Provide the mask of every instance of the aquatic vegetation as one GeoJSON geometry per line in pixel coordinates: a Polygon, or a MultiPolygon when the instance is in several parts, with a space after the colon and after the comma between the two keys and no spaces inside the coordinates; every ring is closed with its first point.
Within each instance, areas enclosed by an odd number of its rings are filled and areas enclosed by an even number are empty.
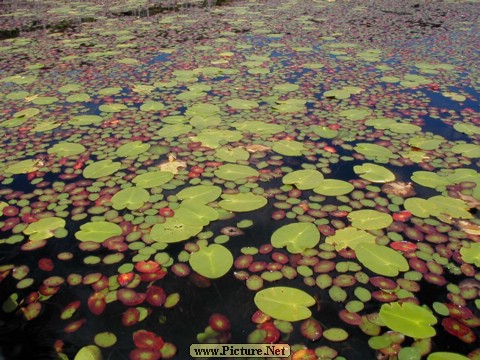
{"type": "Polygon", "coordinates": [[[2,139],[0,171],[0,331],[5,357],[32,358],[41,348],[66,359],[139,359],[184,358],[191,343],[289,343],[293,358],[461,359],[478,357],[480,231],[477,210],[480,199],[479,155],[478,10],[473,2],[366,2],[295,1],[233,1],[223,6],[204,9],[174,2],[71,2],[61,5],[48,1],[36,4],[35,14],[8,8],[8,16],[0,16],[0,28],[20,36],[0,40],[0,132],[2,139]],[[22,31],[38,25],[38,31],[22,31]]]}

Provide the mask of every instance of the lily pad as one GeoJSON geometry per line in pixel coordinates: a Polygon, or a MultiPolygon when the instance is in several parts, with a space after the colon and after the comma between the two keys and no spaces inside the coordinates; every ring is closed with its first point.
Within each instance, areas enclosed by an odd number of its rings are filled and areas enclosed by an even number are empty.
{"type": "Polygon", "coordinates": [[[475,144],[458,144],[454,146],[453,146],[451,150],[455,153],[470,158],[479,158],[480,156],[480,146],[475,144]]]}
{"type": "Polygon", "coordinates": [[[219,278],[226,274],[232,267],[234,260],[230,250],[223,246],[218,244],[211,244],[211,245],[202,247],[196,252],[191,253],[189,260],[189,263],[193,270],[205,277],[211,279],[219,278]]]}
{"type": "Polygon", "coordinates": [[[232,126],[241,131],[245,133],[245,132],[265,135],[270,135],[282,132],[285,130],[285,126],[281,124],[269,123],[264,122],[260,121],[239,121],[232,124],[232,126]]]}
{"type": "Polygon", "coordinates": [[[282,180],[284,184],[291,184],[295,185],[298,189],[303,190],[311,189],[315,188],[320,185],[324,181],[324,177],[322,173],[316,170],[306,169],[308,170],[299,170],[291,172],[284,176],[282,180]]]}
{"type": "Polygon", "coordinates": [[[228,211],[241,212],[246,212],[255,210],[261,208],[266,205],[268,201],[264,196],[257,195],[250,193],[240,193],[238,194],[225,194],[221,196],[223,200],[219,202],[219,206],[224,209],[228,211]]]}
{"type": "Polygon", "coordinates": [[[100,243],[111,237],[120,235],[122,232],[122,228],[117,224],[105,221],[97,221],[84,224],[80,226],[80,230],[75,233],[76,238],[81,241],[91,241],[100,243]]]}
{"type": "Polygon", "coordinates": [[[431,188],[435,188],[439,186],[446,186],[451,184],[447,177],[441,176],[434,172],[422,171],[416,171],[411,175],[411,180],[420,185],[431,188]]]}
{"type": "Polygon", "coordinates": [[[368,116],[372,113],[372,110],[371,110],[367,108],[356,108],[354,109],[350,109],[344,110],[339,113],[339,115],[347,118],[351,120],[361,120],[368,116]]]}
{"type": "Polygon", "coordinates": [[[366,164],[354,166],[354,172],[364,179],[377,183],[383,183],[390,182],[395,180],[395,175],[389,170],[382,166],[376,164],[368,163],[364,163],[366,164]]]}
{"type": "Polygon", "coordinates": [[[93,125],[101,123],[104,119],[100,116],[96,115],[78,115],[69,120],[69,123],[73,125],[82,126],[89,125],[93,125]]]}
{"type": "Polygon", "coordinates": [[[302,152],[306,150],[306,149],[303,143],[297,141],[291,140],[280,140],[275,142],[274,142],[272,146],[272,150],[282,155],[289,156],[302,156],[302,152]]]}
{"type": "Polygon", "coordinates": [[[313,306],[316,302],[312,296],[301,290],[289,287],[274,287],[262,290],[257,293],[254,298],[255,305],[265,314],[266,314],[277,320],[290,321],[288,322],[303,320],[309,318],[312,314],[308,307],[313,306]]]}
{"type": "Polygon", "coordinates": [[[83,174],[85,178],[98,178],[110,175],[118,171],[121,166],[121,162],[114,162],[109,159],[104,159],[106,160],[101,160],[93,163],[89,165],[83,170],[83,174]]]}
{"type": "Polygon", "coordinates": [[[164,109],[165,107],[165,105],[163,103],[154,101],[146,101],[148,102],[144,102],[140,107],[140,110],[143,111],[147,112],[154,111],[159,111],[164,109]]]}
{"type": "Polygon", "coordinates": [[[388,247],[370,243],[361,243],[355,249],[358,260],[368,269],[380,275],[393,277],[398,275],[399,271],[409,271],[409,264],[402,254],[388,247]]]}
{"type": "Polygon", "coordinates": [[[66,157],[83,153],[87,149],[82,145],[77,143],[62,142],[55,144],[53,147],[49,148],[47,152],[50,154],[56,154],[63,157],[66,157]]]}
{"type": "Polygon", "coordinates": [[[255,169],[251,167],[245,165],[231,164],[227,164],[221,166],[214,172],[215,176],[228,181],[234,181],[245,178],[250,177],[258,176],[259,172],[255,169]]]}
{"type": "Polygon", "coordinates": [[[294,254],[303,252],[307,249],[314,248],[318,243],[320,239],[320,234],[317,228],[314,224],[301,222],[302,223],[293,223],[282,226],[273,233],[271,237],[271,242],[274,247],[279,248],[286,247],[289,252],[294,254]]]}
{"type": "Polygon", "coordinates": [[[54,236],[54,230],[65,227],[66,223],[64,219],[56,217],[49,217],[47,218],[43,218],[33,223],[29,224],[27,228],[23,232],[25,234],[30,236],[29,239],[31,241],[35,241],[44,240],[50,238],[54,236]]]}
{"type": "Polygon", "coordinates": [[[429,338],[435,335],[437,331],[431,326],[437,323],[437,319],[430,311],[425,308],[409,302],[405,302],[401,303],[397,302],[392,302],[394,303],[383,304],[378,315],[385,325],[394,331],[397,331],[407,336],[417,339],[422,339],[429,338]]]}
{"type": "Polygon", "coordinates": [[[112,103],[110,104],[106,104],[100,105],[99,110],[103,112],[109,113],[113,113],[120,112],[129,108],[124,104],[116,103],[112,103]]]}
{"type": "Polygon", "coordinates": [[[150,144],[146,143],[144,143],[141,141],[134,141],[122,145],[116,150],[116,154],[123,157],[136,156],[145,152],[150,148],[150,144]]]}
{"type": "Polygon", "coordinates": [[[144,204],[148,200],[150,196],[149,192],[142,188],[138,187],[130,187],[123,189],[114,194],[111,200],[113,208],[119,210],[127,208],[129,210],[135,210],[141,208],[144,204]]]}
{"type": "Polygon", "coordinates": [[[228,101],[227,100],[227,105],[235,109],[240,110],[247,110],[255,108],[257,108],[259,105],[256,101],[244,99],[233,99],[228,101]]]}
{"type": "Polygon", "coordinates": [[[239,160],[248,160],[250,155],[248,151],[243,148],[239,147],[235,148],[228,148],[224,147],[216,150],[215,155],[218,158],[223,161],[230,162],[236,162],[239,160]]]}
{"type": "Polygon", "coordinates": [[[237,131],[228,130],[210,129],[204,129],[195,136],[191,137],[192,141],[199,142],[203,145],[214,149],[220,147],[222,143],[226,143],[240,140],[243,136],[241,132],[237,131]]]}
{"type": "Polygon", "coordinates": [[[192,225],[184,224],[173,217],[171,218],[167,218],[165,222],[159,224],[155,224],[151,230],[150,235],[153,240],[165,243],[173,243],[183,241],[188,239],[193,236],[197,235],[204,227],[197,225],[192,225]]]}
{"type": "Polygon", "coordinates": [[[187,124],[171,124],[167,125],[164,125],[157,133],[157,135],[162,137],[169,138],[173,138],[183,134],[188,134],[193,128],[191,125],[187,124]]]}
{"type": "Polygon", "coordinates": [[[320,185],[314,188],[313,191],[318,194],[329,196],[335,196],[344,195],[349,193],[354,190],[354,186],[350,183],[346,181],[334,179],[326,179],[320,183],[320,185]]]}
{"type": "Polygon", "coordinates": [[[27,173],[38,170],[38,160],[36,159],[26,159],[28,160],[23,160],[8,166],[5,170],[6,172],[14,174],[18,174],[27,173]]]}
{"type": "Polygon", "coordinates": [[[179,208],[175,210],[175,219],[184,224],[191,225],[206,226],[212,221],[217,220],[219,217],[218,211],[204,204],[195,201],[189,200],[191,201],[184,201],[179,208]]]}
{"type": "Polygon", "coordinates": [[[103,358],[101,350],[98,346],[94,345],[88,345],[83,347],[82,347],[75,356],[73,360],[103,360],[103,358]]]}
{"type": "Polygon", "coordinates": [[[332,139],[336,137],[339,133],[337,130],[333,130],[325,126],[312,125],[309,129],[317,135],[323,138],[332,139]]]}
{"type": "Polygon", "coordinates": [[[335,234],[326,238],[325,242],[328,244],[334,245],[336,250],[339,251],[344,249],[348,247],[355,250],[358,245],[364,243],[375,244],[375,236],[363,230],[352,227],[347,227],[345,228],[336,230],[335,234]]]}
{"type": "Polygon", "coordinates": [[[168,182],[173,179],[174,175],[172,172],[164,171],[153,171],[138,175],[132,179],[132,183],[136,184],[137,187],[142,188],[151,188],[160,186],[168,182]]]}
{"type": "Polygon", "coordinates": [[[470,243],[470,246],[468,247],[465,246],[460,249],[460,253],[462,256],[463,261],[470,264],[475,264],[476,267],[480,267],[480,243],[470,243]]]}
{"type": "Polygon", "coordinates": [[[427,358],[427,360],[471,360],[471,359],[463,355],[449,352],[434,352],[436,353],[431,353],[427,358]]]}
{"type": "Polygon", "coordinates": [[[354,150],[361,154],[365,155],[368,158],[377,158],[375,157],[384,158],[397,158],[398,156],[392,153],[392,151],[387,148],[384,147],[379,145],[367,143],[358,143],[354,148],[354,150]]]}
{"type": "Polygon", "coordinates": [[[352,226],[363,230],[376,230],[388,227],[393,221],[392,215],[375,210],[370,210],[365,210],[353,211],[349,213],[348,217],[352,224],[352,226]]]}
{"type": "Polygon", "coordinates": [[[194,201],[199,203],[206,204],[214,201],[221,195],[222,191],[221,187],[210,185],[199,185],[195,186],[192,186],[184,189],[177,193],[177,197],[183,200],[194,201]]]}

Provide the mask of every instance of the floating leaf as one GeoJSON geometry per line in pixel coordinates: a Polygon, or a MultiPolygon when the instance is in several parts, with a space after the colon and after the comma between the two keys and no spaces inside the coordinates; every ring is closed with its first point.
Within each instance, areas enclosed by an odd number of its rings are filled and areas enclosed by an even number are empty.
{"type": "Polygon", "coordinates": [[[215,153],[216,157],[223,161],[230,162],[236,162],[239,160],[248,160],[250,155],[248,151],[243,148],[239,147],[235,148],[228,148],[222,147],[224,148],[217,149],[215,153]]]}
{"type": "Polygon", "coordinates": [[[52,121],[44,121],[42,122],[38,122],[35,127],[30,131],[35,132],[43,132],[52,130],[60,126],[61,125],[60,123],[56,123],[52,121]]]}
{"type": "Polygon", "coordinates": [[[368,116],[372,113],[372,110],[371,110],[367,108],[356,108],[354,109],[350,109],[344,110],[339,113],[339,115],[347,118],[351,120],[361,120],[368,116]]]}
{"type": "Polygon", "coordinates": [[[306,149],[303,143],[297,141],[291,140],[280,140],[273,143],[272,150],[282,155],[291,156],[302,156],[302,151],[305,151],[306,149]]]}
{"type": "Polygon", "coordinates": [[[350,183],[346,181],[334,179],[326,179],[318,186],[313,189],[315,193],[328,196],[335,196],[344,195],[354,190],[354,186],[350,183]]]}
{"type": "Polygon", "coordinates": [[[190,200],[191,201],[184,201],[179,208],[175,210],[175,219],[184,224],[191,225],[202,226],[206,226],[212,221],[217,220],[219,216],[218,212],[214,209],[208,206],[198,202],[190,200]]]}
{"type": "Polygon", "coordinates": [[[83,170],[83,174],[85,178],[93,178],[93,179],[102,177],[110,175],[118,171],[121,166],[121,162],[113,162],[109,159],[104,159],[106,160],[101,160],[93,163],[89,165],[83,170]]]}
{"type": "Polygon", "coordinates": [[[164,105],[163,103],[154,101],[146,101],[140,106],[140,110],[143,111],[147,112],[152,111],[158,111],[163,110],[165,106],[164,105]]]}
{"type": "Polygon", "coordinates": [[[21,161],[8,166],[5,170],[6,172],[14,174],[18,174],[27,173],[38,170],[38,160],[36,159],[29,159],[21,161]]]}
{"type": "Polygon", "coordinates": [[[324,181],[324,177],[322,173],[316,170],[306,169],[308,170],[299,170],[291,172],[285,175],[282,180],[284,184],[291,184],[295,185],[298,189],[303,190],[312,189],[320,185],[324,181]]]}
{"type": "Polygon", "coordinates": [[[471,360],[470,358],[463,355],[449,352],[436,352],[428,355],[427,360],[471,360]]]}
{"type": "Polygon", "coordinates": [[[173,243],[178,242],[189,239],[189,238],[198,234],[202,230],[203,226],[184,224],[173,217],[171,218],[167,218],[165,222],[159,224],[155,224],[151,230],[150,235],[153,240],[166,243],[173,243]]]}
{"type": "Polygon", "coordinates": [[[177,197],[183,200],[194,201],[199,203],[206,204],[214,201],[221,195],[222,191],[221,187],[210,185],[199,185],[195,186],[192,186],[184,189],[177,193],[177,197]]]}
{"type": "Polygon", "coordinates": [[[291,253],[300,253],[307,249],[314,248],[318,243],[320,239],[320,234],[317,228],[314,224],[301,222],[302,223],[294,223],[285,225],[275,231],[272,235],[271,242],[274,247],[281,248],[286,246],[288,251],[291,253]]]}
{"type": "Polygon", "coordinates": [[[363,230],[358,229],[353,227],[349,227],[342,229],[338,229],[333,236],[328,236],[325,241],[328,244],[334,245],[336,250],[339,251],[348,247],[355,250],[358,245],[362,243],[375,243],[375,236],[363,230]]]}
{"type": "Polygon", "coordinates": [[[88,94],[84,93],[79,93],[77,94],[73,94],[67,97],[66,100],[68,102],[86,102],[92,99],[90,97],[88,94]]]}
{"type": "Polygon", "coordinates": [[[164,171],[152,171],[143,174],[137,175],[134,179],[133,177],[132,183],[136,184],[137,187],[142,188],[151,188],[160,186],[168,182],[173,179],[174,175],[172,172],[164,171]]]}
{"type": "Polygon", "coordinates": [[[241,132],[237,131],[228,130],[210,129],[204,129],[196,136],[191,137],[192,141],[200,142],[205,146],[212,148],[217,148],[223,144],[220,143],[226,143],[240,140],[243,136],[241,132]]]}
{"type": "Polygon", "coordinates": [[[395,180],[395,175],[389,170],[382,166],[370,163],[364,163],[366,164],[354,166],[354,172],[364,179],[377,183],[383,183],[390,182],[395,180]]]}
{"type": "Polygon", "coordinates": [[[56,154],[62,157],[66,157],[83,153],[87,149],[82,145],[77,143],[61,142],[60,142],[49,148],[47,152],[50,154],[56,154]]]}
{"type": "Polygon", "coordinates": [[[359,261],[368,269],[378,274],[385,276],[397,276],[400,271],[409,271],[409,266],[407,260],[398,252],[388,247],[371,243],[361,243],[355,249],[356,255],[359,261]]]}
{"type": "Polygon", "coordinates": [[[196,116],[194,115],[207,116],[214,115],[220,112],[220,107],[217,106],[217,105],[205,103],[197,103],[188,108],[185,113],[188,116],[196,116]]]}
{"type": "Polygon", "coordinates": [[[126,143],[121,146],[116,150],[116,154],[123,157],[136,156],[145,152],[150,148],[150,144],[146,143],[144,143],[141,141],[134,141],[132,142],[126,143]]]}
{"type": "Polygon", "coordinates": [[[436,173],[432,172],[424,171],[416,171],[411,175],[411,180],[420,185],[431,188],[435,188],[439,186],[446,186],[451,184],[447,177],[441,176],[436,173]]]}
{"type": "Polygon", "coordinates": [[[405,302],[401,303],[397,302],[391,302],[393,303],[383,304],[380,310],[379,316],[382,322],[388,327],[393,330],[416,339],[430,338],[436,334],[435,330],[431,325],[437,324],[437,319],[430,311],[425,308],[409,302],[405,302]]]}
{"type": "Polygon", "coordinates": [[[129,108],[124,104],[116,103],[109,103],[111,104],[106,104],[100,105],[99,110],[103,112],[112,113],[120,112],[129,108]]]}
{"type": "Polygon", "coordinates": [[[393,221],[392,215],[375,210],[359,210],[357,211],[353,211],[349,213],[348,217],[352,224],[352,226],[363,230],[376,230],[388,227],[393,221]]]}
{"type": "Polygon", "coordinates": [[[192,126],[188,124],[171,124],[167,125],[164,125],[157,133],[157,135],[162,137],[169,138],[173,138],[183,134],[187,134],[192,130],[192,126]]]}
{"type": "Polygon", "coordinates": [[[230,250],[223,246],[218,244],[212,244],[208,246],[202,247],[197,251],[190,254],[189,263],[193,270],[201,275],[211,279],[219,278],[226,274],[229,271],[233,264],[234,260],[230,250]]]}
{"type": "Polygon", "coordinates": [[[305,292],[296,288],[286,287],[274,287],[262,290],[257,293],[254,298],[255,305],[265,314],[268,315],[277,320],[290,321],[288,322],[303,320],[309,318],[312,314],[308,307],[313,306],[316,302],[314,298],[305,292]]]}
{"type": "Polygon", "coordinates": [[[285,113],[300,112],[305,110],[305,107],[306,101],[301,99],[289,99],[285,100],[280,100],[276,101],[278,105],[274,105],[273,108],[277,111],[281,113],[285,113]]]}
{"type": "Polygon", "coordinates": [[[389,149],[375,144],[365,143],[358,143],[354,148],[354,150],[361,154],[365,155],[368,158],[377,158],[375,157],[384,158],[397,158],[398,156],[393,154],[389,149]]]}
{"type": "Polygon", "coordinates": [[[258,176],[260,172],[250,167],[245,165],[231,164],[227,164],[221,166],[214,172],[215,176],[228,181],[234,181],[245,178],[250,177],[258,176]]]}
{"type": "Polygon", "coordinates": [[[269,123],[264,122],[260,121],[237,121],[231,125],[240,131],[245,132],[266,135],[270,135],[282,132],[285,130],[285,126],[281,124],[269,123]]]}
{"type": "Polygon", "coordinates": [[[84,224],[80,226],[80,230],[75,233],[76,238],[81,241],[91,241],[100,243],[109,238],[115,236],[121,235],[123,229],[118,225],[114,223],[103,221],[96,221],[84,224]]]}
{"type": "Polygon", "coordinates": [[[440,196],[435,196],[428,199],[428,202],[433,205],[431,208],[431,214],[438,217],[444,214],[448,215],[454,218],[469,219],[474,216],[469,212],[469,206],[462,200],[444,196],[438,195],[440,196]]]}
{"type": "Polygon", "coordinates": [[[424,150],[434,150],[438,148],[445,140],[424,138],[422,137],[415,137],[408,140],[408,144],[414,147],[424,150]]]}
{"type": "Polygon", "coordinates": [[[427,199],[412,197],[414,198],[409,198],[405,200],[404,205],[405,209],[411,212],[414,216],[422,218],[427,218],[430,216],[432,208],[433,205],[426,200],[427,199]]]}
{"type": "Polygon", "coordinates": [[[96,115],[78,115],[80,116],[76,116],[69,120],[69,123],[73,125],[82,126],[89,125],[93,125],[101,123],[104,119],[100,116],[96,115]]]}
{"type": "Polygon", "coordinates": [[[251,109],[256,108],[259,106],[257,102],[252,100],[242,99],[234,99],[227,101],[227,105],[235,109],[242,110],[247,110],[251,109]]]}
{"type": "Polygon", "coordinates": [[[73,360],[103,360],[101,350],[98,346],[94,345],[89,345],[82,347],[75,356],[73,360]]]}
{"type": "Polygon", "coordinates": [[[148,201],[150,196],[149,192],[142,188],[138,187],[130,187],[123,189],[114,194],[111,200],[113,208],[119,210],[127,208],[129,210],[136,210],[142,207],[146,201],[148,201]]]}
{"type": "Polygon", "coordinates": [[[310,127],[310,130],[320,137],[330,139],[334,138],[340,133],[336,130],[333,130],[325,126],[322,126],[314,125],[310,127]]]}
{"type": "Polygon", "coordinates": [[[219,202],[219,206],[227,211],[242,212],[252,211],[260,208],[266,205],[268,201],[266,198],[260,195],[256,195],[251,193],[241,193],[237,194],[226,194],[221,196],[223,200],[219,202]]]}
{"type": "Polygon", "coordinates": [[[480,267],[480,243],[470,243],[469,247],[464,246],[460,249],[460,253],[462,256],[462,260],[470,264],[475,264],[475,266],[480,267]]]}
{"type": "Polygon", "coordinates": [[[453,146],[451,150],[455,153],[470,158],[479,158],[480,156],[480,146],[475,144],[458,144],[454,146],[453,146]]]}
{"type": "Polygon", "coordinates": [[[27,228],[23,231],[25,235],[30,235],[29,240],[34,241],[44,240],[50,238],[54,236],[54,230],[65,227],[66,223],[64,219],[56,217],[50,217],[46,218],[43,218],[33,223],[29,224],[27,228]]]}
{"type": "Polygon", "coordinates": [[[460,122],[458,122],[453,125],[453,127],[454,129],[460,132],[464,133],[468,135],[480,135],[480,127],[476,126],[472,124],[460,122]]]}

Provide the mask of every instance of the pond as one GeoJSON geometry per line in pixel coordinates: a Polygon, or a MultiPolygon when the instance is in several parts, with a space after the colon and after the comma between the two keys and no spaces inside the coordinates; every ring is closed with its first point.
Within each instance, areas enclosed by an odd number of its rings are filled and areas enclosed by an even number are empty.
{"type": "MultiPolygon", "coordinates": [[[[0,171],[0,359],[190,359],[191,344],[250,344],[288,344],[291,359],[358,359],[443,360],[480,359],[478,343],[480,320],[480,223],[477,212],[480,202],[478,160],[480,156],[479,9],[476,1],[421,2],[405,1],[400,5],[385,1],[271,1],[233,1],[209,8],[170,5],[169,11],[132,11],[128,4],[113,4],[116,14],[93,2],[64,4],[61,8],[49,7],[39,29],[24,27],[18,36],[0,41],[0,132],[2,144],[0,171]]],[[[19,9],[2,26],[3,34],[17,34],[12,29],[27,15],[19,9]]]]}

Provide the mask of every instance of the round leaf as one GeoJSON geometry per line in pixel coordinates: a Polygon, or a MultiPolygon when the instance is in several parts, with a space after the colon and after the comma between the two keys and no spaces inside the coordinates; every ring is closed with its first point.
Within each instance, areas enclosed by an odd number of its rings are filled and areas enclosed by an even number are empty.
{"type": "Polygon", "coordinates": [[[303,190],[312,189],[320,185],[324,180],[323,174],[316,170],[307,169],[309,170],[299,170],[291,172],[284,176],[282,180],[284,184],[294,184],[298,189],[303,190]]]}
{"type": "Polygon", "coordinates": [[[231,164],[227,164],[221,166],[214,172],[215,176],[225,180],[232,181],[249,177],[258,176],[260,172],[250,167],[245,165],[231,164]]]}
{"type": "Polygon", "coordinates": [[[395,175],[389,170],[382,166],[370,163],[364,163],[366,164],[354,166],[354,172],[364,179],[377,183],[383,183],[390,182],[395,180],[395,175]]]}
{"type": "Polygon", "coordinates": [[[288,251],[291,253],[300,253],[307,249],[314,248],[318,243],[320,239],[320,234],[317,228],[314,224],[301,222],[302,223],[294,223],[285,225],[275,231],[272,235],[271,242],[274,247],[280,248],[286,246],[288,251]]]}
{"type": "Polygon", "coordinates": [[[336,196],[343,195],[349,193],[354,190],[354,186],[350,183],[346,181],[333,179],[326,179],[318,186],[313,189],[315,193],[328,196],[336,196]]]}
{"type": "Polygon", "coordinates": [[[84,177],[92,179],[98,178],[110,175],[118,171],[121,166],[121,162],[113,162],[109,159],[104,159],[106,160],[101,160],[89,165],[84,169],[83,173],[84,177]]]}
{"type": "Polygon", "coordinates": [[[174,176],[173,172],[163,171],[153,171],[142,174],[138,175],[131,181],[138,187],[141,188],[150,188],[157,187],[169,182],[174,176]]]}
{"type": "Polygon", "coordinates": [[[196,186],[192,186],[184,189],[177,193],[177,197],[182,200],[186,200],[193,201],[200,203],[205,204],[215,201],[219,197],[223,190],[220,187],[211,185],[198,185],[196,186]]]}
{"type": "Polygon", "coordinates": [[[393,221],[393,219],[391,215],[375,210],[360,210],[356,211],[351,211],[348,217],[354,227],[365,230],[376,230],[388,227],[393,221]]]}
{"type": "Polygon", "coordinates": [[[367,268],[375,273],[385,276],[397,276],[400,271],[409,271],[409,264],[402,254],[388,247],[375,244],[362,243],[356,246],[355,250],[358,260],[367,268]]]}
{"type": "Polygon", "coordinates": [[[261,208],[267,204],[267,200],[264,196],[257,195],[250,193],[240,193],[238,194],[226,194],[221,196],[223,200],[219,202],[219,206],[224,209],[228,211],[241,212],[246,212],[255,210],[261,208]]]}
{"type": "Polygon", "coordinates": [[[191,253],[189,263],[193,270],[201,275],[211,279],[219,278],[226,274],[229,271],[233,264],[234,260],[230,250],[223,246],[218,244],[212,244],[205,247],[201,247],[198,251],[191,253]]]}
{"type": "Polygon", "coordinates": [[[313,306],[316,302],[314,298],[305,292],[296,288],[286,287],[273,287],[259,291],[254,297],[254,301],[257,307],[264,313],[277,320],[290,321],[288,322],[303,320],[309,318],[312,314],[308,307],[313,306]]]}
{"type": "Polygon", "coordinates": [[[80,226],[80,230],[75,233],[76,238],[81,241],[91,241],[100,243],[109,238],[115,236],[121,235],[122,231],[121,227],[117,224],[104,221],[96,221],[87,223],[80,226]]]}
{"type": "Polygon", "coordinates": [[[117,210],[125,209],[134,210],[141,208],[144,204],[148,200],[150,196],[149,192],[142,188],[136,187],[130,187],[121,190],[115,194],[113,196],[111,200],[113,205],[113,208],[117,210]]]}
{"type": "Polygon", "coordinates": [[[160,224],[155,224],[151,230],[150,234],[152,239],[156,241],[167,243],[173,243],[178,242],[189,239],[191,237],[197,235],[201,231],[203,227],[198,225],[191,225],[185,224],[179,221],[173,217],[174,218],[167,218],[165,222],[160,224]]]}

